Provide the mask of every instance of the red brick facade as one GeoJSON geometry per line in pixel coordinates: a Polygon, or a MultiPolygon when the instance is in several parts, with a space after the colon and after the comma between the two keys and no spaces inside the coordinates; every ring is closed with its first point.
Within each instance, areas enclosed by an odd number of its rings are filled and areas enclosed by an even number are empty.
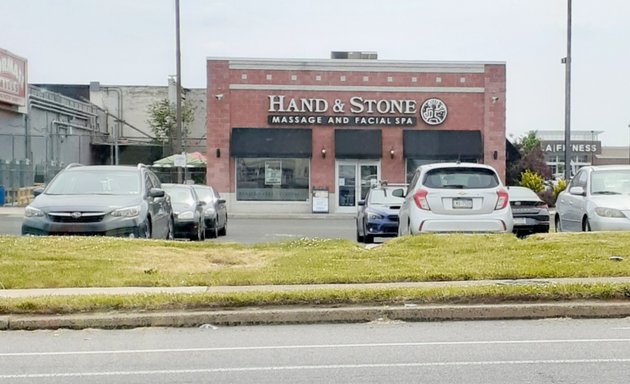
{"type": "Polygon", "coordinates": [[[393,182],[405,182],[405,159],[403,155],[403,130],[421,130],[480,131],[483,157],[478,161],[494,166],[503,178],[505,174],[505,100],[506,82],[505,63],[433,62],[413,62],[369,60],[303,60],[207,59],[207,150],[208,158],[207,181],[225,195],[235,192],[235,160],[230,154],[230,137],[232,128],[310,128],[312,132],[312,156],[310,162],[310,187],[325,187],[333,192],[335,188],[335,129],[379,129],[382,133],[382,155],[380,159],[381,178],[393,182]],[[269,125],[270,95],[283,95],[287,100],[307,98],[325,99],[331,107],[337,99],[346,102],[353,96],[378,100],[417,100],[419,107],[425,99],[436,98],[442,100],[449,110],[444,122],[439,125],[428,125],[416,112],[417,123],[413,126],[393,126],[269,125]],[[322,148],[326,148],[328,154],[324,159],[320,154],[322,148]],[[393,159],[389,153],[393,148],[393,159]]]}

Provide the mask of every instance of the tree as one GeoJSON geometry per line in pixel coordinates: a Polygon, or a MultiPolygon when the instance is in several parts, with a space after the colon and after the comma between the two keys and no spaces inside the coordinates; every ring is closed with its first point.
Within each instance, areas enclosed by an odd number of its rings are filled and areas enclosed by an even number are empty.
{"type": "Polygon", "coordinates": [[[514,185],[518,185],[521,174],[528,170],[547,180],[551,178],[551,171],[549,167],[546,163],[542,149],[541,143],[537,136],[535,131],[530,131],[526,136],[522,137],[515,142],[514,145],[519,151],[520,155],[520,159],[516,162],[508,169],[507,174],[508,183],[514,185]]]}
{"type": "MultiPolygon", "coordinates": [[[[162,99],[150,104],[147,110],[149,117],[147,121],[152,131],[155,136],[155,140],[163,145],[167,144],[171,144],[171,152],[173,152],[174,144],[174,140],[176,136],[176,108],[175,104],[169,103],[169,99],[162,99]]],[[[182,138],[187,137],[191,125],[194,120],[194,114],[195,108],[189,100],[185,100],[182,104],[182,138]]]]}

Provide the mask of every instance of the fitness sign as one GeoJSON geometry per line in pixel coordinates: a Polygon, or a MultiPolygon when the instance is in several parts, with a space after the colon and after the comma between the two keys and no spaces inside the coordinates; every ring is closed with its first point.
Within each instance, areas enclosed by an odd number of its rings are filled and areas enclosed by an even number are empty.
{"type": "Polygon", "coordinates": [[[288,98],[282,95],[268,95],[268,125],[311,125],[360,126],[416,126],[418,115],[426,124],[434,126],[442,124],[445,120],[448,112],[446,104],[441,99],[431,98],[423,101],[421,105],[414,99],[368,99],[358,96],[351,97],[347,100],[335,99],[332,103],[322,98],[288,98]]]}

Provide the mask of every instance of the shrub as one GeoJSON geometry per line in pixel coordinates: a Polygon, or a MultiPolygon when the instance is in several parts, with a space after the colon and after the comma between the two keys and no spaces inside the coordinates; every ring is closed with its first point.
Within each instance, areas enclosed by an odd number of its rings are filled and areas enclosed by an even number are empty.
{"type": "Polygon", "coordinates": [[[521,173],[519,183],[520,186],[526,187],[532,190],[537,193],[543,192],[544,188],[544,182],[542,177],[538,174],[528,169],[521,173]]]}

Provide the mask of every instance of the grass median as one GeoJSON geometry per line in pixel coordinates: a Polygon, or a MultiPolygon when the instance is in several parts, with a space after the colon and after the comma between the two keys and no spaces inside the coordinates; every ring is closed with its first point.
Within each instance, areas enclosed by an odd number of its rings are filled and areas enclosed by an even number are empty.
{"type": "MultiPolygon", "coordinates": [[[[279,243],[245,245],[207,241],[202,243],[104,238],[63,237],[0,237],[0,289],[79,287],[267,285],[290,284],[359,283],[503,279],[630,276],[630,233],[554,234],[535,235],[522,240],[510,235],[432,235],[398,238],[369,249],[348,240],[303,239],[279,243]]],[[[268,292],[174,295],[166,294],[148,295],[13,299],[0,300],[0,313],[54,313],[99,310],[215,308],[251,305],[324,304],[479,302],[496,302],[510,300],[623,299],[629,296],[630,288],[623,284],[595,284],[589,285],[497,286],[420,289],[390,289],[297,291],[274,293],[268,292]]]]}

